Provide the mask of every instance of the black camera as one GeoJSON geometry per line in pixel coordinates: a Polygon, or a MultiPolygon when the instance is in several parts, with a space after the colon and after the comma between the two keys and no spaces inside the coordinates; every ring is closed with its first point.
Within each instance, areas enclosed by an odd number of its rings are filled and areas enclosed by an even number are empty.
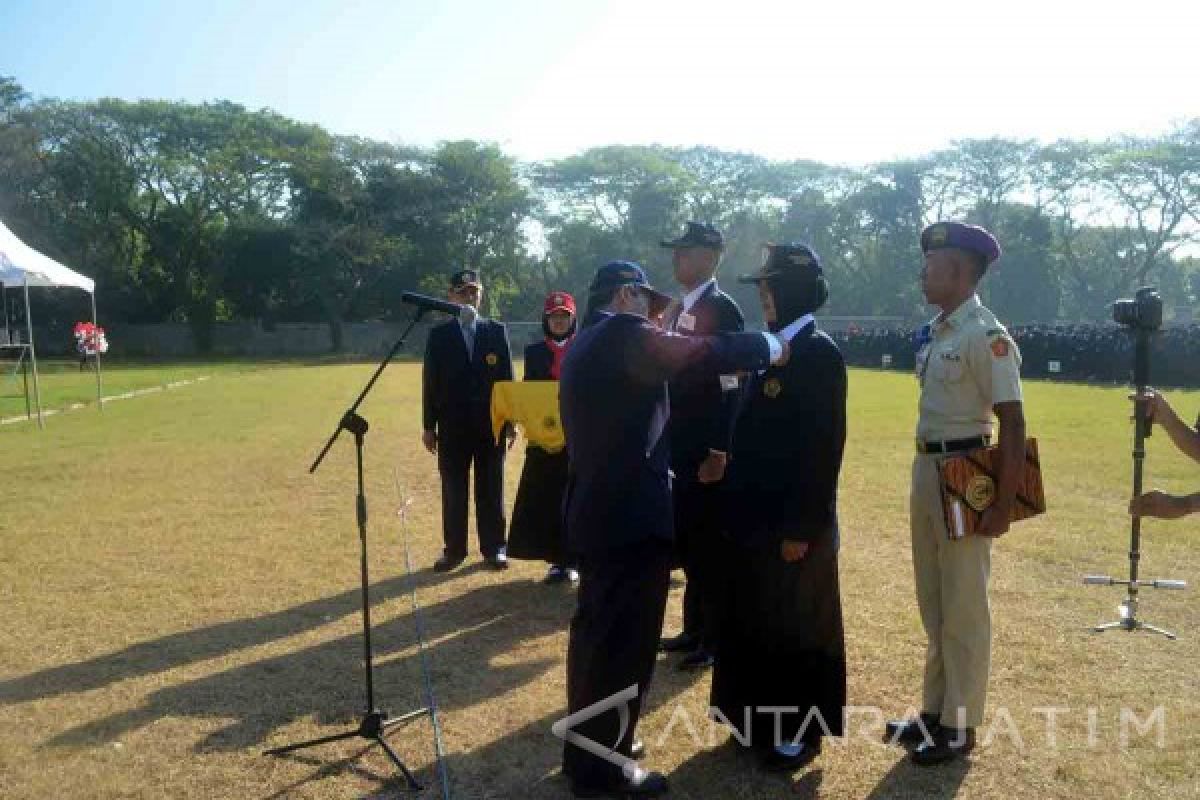
{"type": "Polygon", "coordinates": [[[1155,287],[1143,287],[1138,289],[1133,299],[1124,299],[1115,301],[1112,308],[1113,320],[1119,324],[1130,328],[1151,331],[1158,330],[1162,325],[1162,300],[1155,287]]]}

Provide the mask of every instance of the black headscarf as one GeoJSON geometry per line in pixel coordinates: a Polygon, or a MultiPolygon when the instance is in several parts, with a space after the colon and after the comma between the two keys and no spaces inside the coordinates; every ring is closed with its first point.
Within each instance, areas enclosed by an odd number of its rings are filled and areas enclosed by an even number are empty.
{"type": "Polygon", "coordinates": [[[823,274],[819,269],[803,269],[784,274],[772,275],[766,278],[767,286],[772,295],[776,314],[776,321],[769,324],[769,329],[773,332],[777,332],[802,316],[813,313],[822,307],[827,300],[828,290],[823,274]]]}

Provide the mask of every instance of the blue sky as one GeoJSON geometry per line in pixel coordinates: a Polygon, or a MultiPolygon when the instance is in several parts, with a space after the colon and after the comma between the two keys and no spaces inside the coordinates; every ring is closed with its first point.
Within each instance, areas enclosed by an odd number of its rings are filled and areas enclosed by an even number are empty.
{"type": "Polygon", "coordinates": [[[991,135],[1100,138],[1119,132],[1150,133],[1200,113],[1200,67],[1195,59],[1200,2],[1086,3],[1071,0],[887,3],[663,0],[454,2],[379,0],[337,3],[318,0],[182,3],[1,0],[0,74],[12,75],[35,95],[80,99],[100,97],[232,100],[253,108],[264,107],[344,133],[419,144],[466,137],[495,141],[522,159],[558,157],[608,143],[705,144],[782,159],[799,158],[858,164],[927,152],[957,138],[991,135]]]}

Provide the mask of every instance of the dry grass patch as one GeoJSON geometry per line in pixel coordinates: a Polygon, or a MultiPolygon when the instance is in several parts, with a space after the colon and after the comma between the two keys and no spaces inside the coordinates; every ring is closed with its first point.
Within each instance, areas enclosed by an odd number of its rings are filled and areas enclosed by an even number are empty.
{"type": "MultiPolygon", "coordinates": [[[[57,416],[47,431],[0,429],[8,472],[0,528],[0,796],[7,798],[305,798],[401,796],[384,755],[356,740],[274,760],[263,749],[353,725],[362,704],[352,446],[343,440],[315,477],[305,471],[338,415],[372,368],[357,364],[227,374],[191,388],[112,405],[102,414],[57,416]]],[[[1196,697],[1200,629],[1195,592],[1146,594],[1144,615],[1183,634],[1178,643],[1120,633],[1092,636],[1086,626],[1112,616],[1119,591],[1079,586],[1082,573],[1124,571],[1130,439],[1124,390],[1038,384],[1028,386],[1030,429],[1041,439],[1052,513],[1021,526],[997,545],[994,562],[995,653],[990,706],[993,724],[1006,708],[1014,724],[967,764],[925,772],[909,767],[896,751],[854,736],[790,781],[762,774],[721,745],[696,747],[678,722],[681,713],[702,724],[709,683],[660,664],[644,729],[651,765],[671,773],[675,797],[1058,797],[1199,796],[1200,709],[1196,697]],[[1120,708],[1130,707],[1142,718],[1161,705],[1166,723],[1162,748],[1148,735],[1120,742],[1120,708]],[[1057,748],[1047,746],[1043,706],[1069,707],[1057,720],[1057,748]]],[[[409,590],[415,587],[422,609],[430,674],[440,708],[452,795],[461,798],[556,798],[570,796],[557,772],[560,747],[549,727],[564,712],[566,631],[574,600],[570,591],[540,586],[541,565],[519,564],[503,575],[468,566],[446,577],[427,570],[441,549],[435,462],[418,447],[418,366],[403,363],[390,369],[363,410],[372,425],[367,444],[377,682],[380,703],[397,713],[422,704],[422,678],[409,590]],[[399,505],[411,498],[406,527],[416,574],[407,578],[399,505]]],[[[850,440],[841,496],[844,539],[842,563],[852,703],[900,713],[917,699],[923,643],[912,586],[905,505],[916,389],[908,375],[853,373],[850,440]]],[[[1200,573],[1200,538],[1195,523],[1148,523],[1144,573],[1195,580],[1200,573]]],[[[438,798],[431,721],[421,718],[388,738],[438,798]]],[[[1178,489],[1193,484],[1196,471],[1156,436],[1151,442],[1150,483],[1178,489]]],[[[679,587],[668,608],[668,632],[679,629],[679,587]]],[[[515,453],[508,466],[510,503],[522,459],[515,453]]],[[[1179,394],[1176,405],[1190,414],[1200,396],[1179,394]]]]}

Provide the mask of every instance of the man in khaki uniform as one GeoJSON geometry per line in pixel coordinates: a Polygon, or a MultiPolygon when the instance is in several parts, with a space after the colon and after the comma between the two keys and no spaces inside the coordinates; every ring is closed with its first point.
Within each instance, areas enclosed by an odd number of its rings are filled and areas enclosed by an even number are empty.
{"type": "Polygon", "coordinates": [[[982,724],[990,662],[991,618],[987,587],[993,538],[1005,534],[1024,458],[1025,427],[1019,374],[1020,354],[1006,330],[980,302],[975,289],[991,263],[1000,256],[1000,246],[989,232],[977,226],[948,222],[928,226],[920,237],[924,258],[921,286],[928,302],[941,311],[922,331],[916,365],[921,388],[910,501],[913,560],[919,609],[928,640],[921,716],[887,725],[891,740],[913,745],[912,761],[923,766],[942,763],[968,753],[974,746],[974,728],[982,724]],[[978,532],[959,539],[950,538],[942,512],[937,465],[947,455],[984,446],[992,441],[994,413],[999,422],[999,443],[1003,464],[997,483],[995,503],[983,513],[978,532]]]}

